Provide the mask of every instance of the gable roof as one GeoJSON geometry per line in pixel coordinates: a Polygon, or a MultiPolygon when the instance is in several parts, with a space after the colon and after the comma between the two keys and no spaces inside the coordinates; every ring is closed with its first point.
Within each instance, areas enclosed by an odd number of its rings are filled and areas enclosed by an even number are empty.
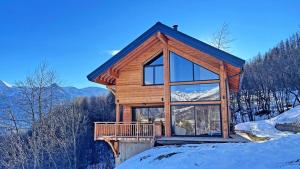
{"type": "Polygon", "coordinates": [[[239,58],[226,52],[216,48],[203,42],[174,29],[159,22],[157,22],[157,23],[145,32],[132,42],[111,58],[88,75],[87,78],[91,81],[95,81],[96,78],[108,70],[111,66],[115,64],[126,56],[132,51],[142,44],[148,39],[155,34],[155,33],[160,32],[175,39],[184,43],[200,51],[210,55],[216,58],[232,65],[239,68],[242,68],[245,62],[245,60],[239,58]]]}

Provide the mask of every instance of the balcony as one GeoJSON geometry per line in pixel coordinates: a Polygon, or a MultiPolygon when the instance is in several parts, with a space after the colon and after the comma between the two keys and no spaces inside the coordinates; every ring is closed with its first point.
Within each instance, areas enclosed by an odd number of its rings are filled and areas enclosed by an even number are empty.
{"type": "Polygon", "coordinates": [[[151,141],[158,137],[162,136],[162,124],[160,123],[149,123],[129,122],[95,122],[94,125],[94,140],[116,141],[120,140],[141,141],[151,141]]]}

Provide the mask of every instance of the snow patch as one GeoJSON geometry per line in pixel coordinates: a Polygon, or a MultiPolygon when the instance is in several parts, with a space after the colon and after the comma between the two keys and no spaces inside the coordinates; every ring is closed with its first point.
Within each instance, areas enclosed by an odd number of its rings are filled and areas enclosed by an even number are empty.
{"type": "Polygon", "coordinates": [[[236,125],[234,129],[238,132],[245,132],[253,134],[259,137],[267,137],[273,139],[279,138],[284,136],[294,134],[290,132],[283,132],[276,129],[275,126],[277,124],[283,124],[292,123],[290,124],[296,123],[300,123],[300,106],[296,107],[291,109],[273,118],[266,120],[257,121],[241,123],[236,125]]]}

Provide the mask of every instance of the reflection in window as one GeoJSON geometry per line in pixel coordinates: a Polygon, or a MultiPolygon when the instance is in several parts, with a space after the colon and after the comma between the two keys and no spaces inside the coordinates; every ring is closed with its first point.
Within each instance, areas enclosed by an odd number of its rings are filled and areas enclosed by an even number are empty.
{"type": "Polygon", "coordinates": [[[171,100],[172,102],[179,101],[203,101],[220,100],[220,93],[219,84],[217,83],[212,83],[210,84],[201,84],[181,85],[177,85],[171,86],[171,100]]]}
{"type": "Polygon", "coordinates": [[[195,123],[194,106],[173,106],[171,107],[172,117],[172,129],[173,135],[195,135],[195,123]]]}
{"type": "Polygon", "coordinates": [[[154,78],[153,80],[154,71],[153,67],[144,67],[144,83],[147,84],[154,84],[154,78]]]}
{"type": "Polygon", "coordinates": [[[218,105],[202,105],[200,106],[195,106],[196,122],[196,135],[221,135],[221,131],[220,112],[220,106],[218,105]]]}
{"type": "Polygon", "coordinates": [[[172,135],[190,135],[203,136],[207,135],[214,136],[220,136],[221,134],[220,110],[220,105],[186,105],[184,106],[173,106],[171,107],[172,119],[172,135]]]}
{"type": "Polygon", "coordinates": [[[133,121],[142,122],[153,122],[160,121],[164,122],[165,121],[164,108],[162,107],[140,107],[138,108],[133,108],[132,119],[133,121]]]}
{"type": "Polygon", "coordinates": [[[212,80],[219,79],[219,75],[206,69],[201,66],[190,61],[172,52],[170,52],[170,78],[171,82],[189,81],[204,80],[212,80]]]}
{"type": "Polygon", "coordinates": [[[193,81],[193,63],[186,59],[172,52],[170,54],[170,78],[171,82],[186,81],[193,81]]]}
{"type": "Polygon", "coordinates": [[[203,67],[196,64],[194,64],[194,80],[212,80],[219,79],[219,76],[217,74],[210,71],[203,67]]]}
{"type": "Polygon", "coordinates": [[[161,53],[159,56],[150,61],[146,64],[144,66],[144,84],[147,85],[156,85],[163,84],[164,81],[163,76],[164,78],[163,67],[163,56],[161,53]]]}

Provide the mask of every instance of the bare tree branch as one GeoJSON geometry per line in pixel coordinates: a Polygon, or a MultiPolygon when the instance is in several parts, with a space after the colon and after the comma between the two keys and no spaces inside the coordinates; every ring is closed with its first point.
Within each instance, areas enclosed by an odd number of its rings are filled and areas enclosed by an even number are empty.
{"type": "Polygon", "coordinates": [[[217,31],[212,35],[211,44],[215,47],[222,50],[228,50],[230,48],[230,44],[235,40],[230,37],[231,33],[230,32],[229,25],[227,23],[223,23],[223,24],[219,30],[217,31]]]}

